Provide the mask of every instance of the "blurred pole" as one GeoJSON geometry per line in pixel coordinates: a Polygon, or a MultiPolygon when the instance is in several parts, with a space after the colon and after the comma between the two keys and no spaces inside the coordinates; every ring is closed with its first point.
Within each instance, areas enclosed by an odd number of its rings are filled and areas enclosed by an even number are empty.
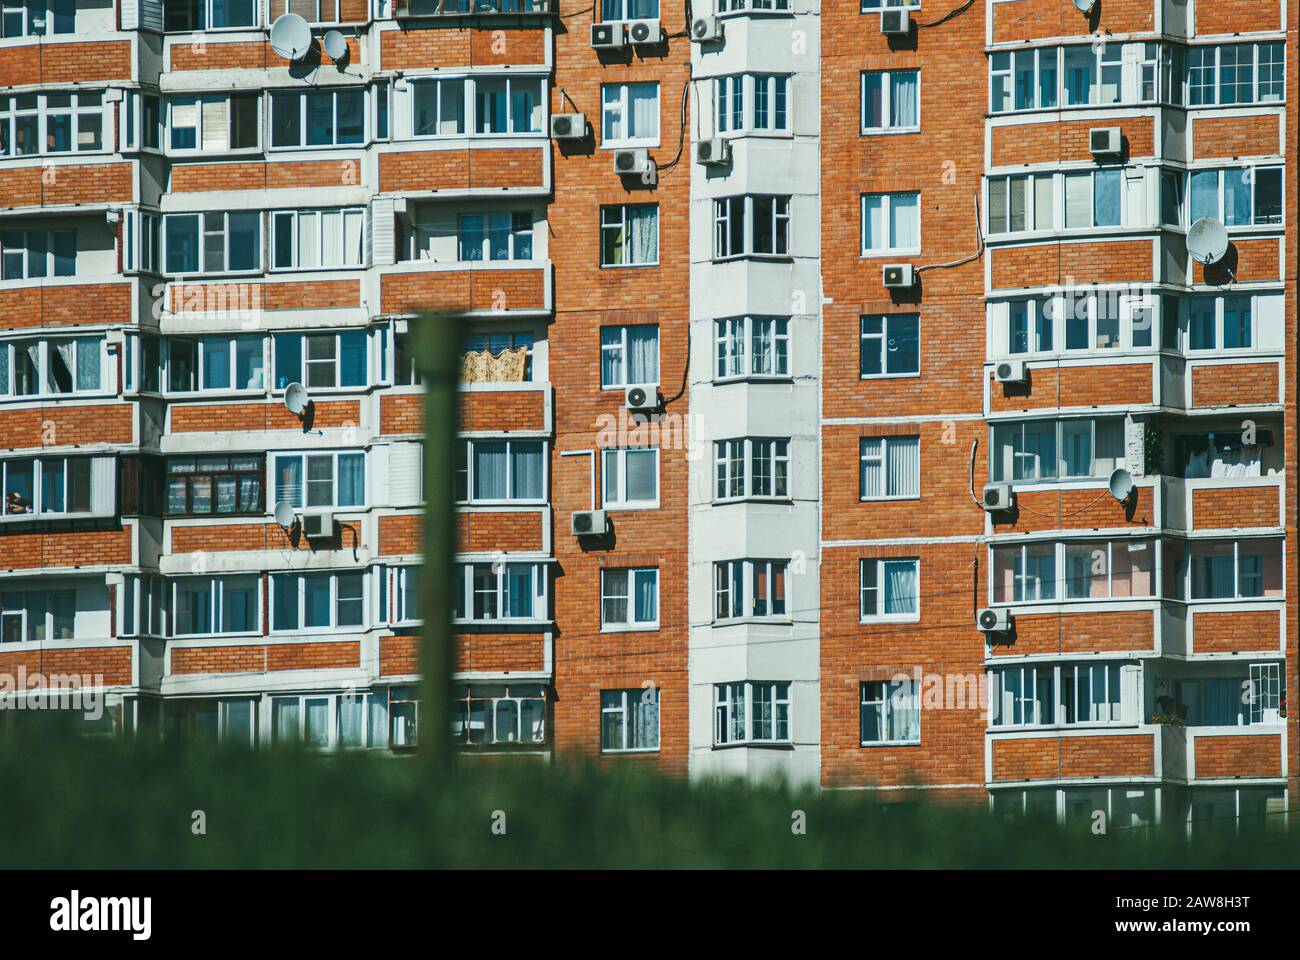
{"type": "Polygon", "coordinates": [[[455,448],[462,320],[457,316],[430,313],[411,320],[410,328],[416,365],[424,386],[423,451],[423,484],[425,504],[419,596],[423,622],[421,666],[422,670],[422,691],[418,735],[419,750],[439,767],[449,767],[453,754],[450,700],[454,658],[452,630],[455,538],[454,481],[455,448]]]}

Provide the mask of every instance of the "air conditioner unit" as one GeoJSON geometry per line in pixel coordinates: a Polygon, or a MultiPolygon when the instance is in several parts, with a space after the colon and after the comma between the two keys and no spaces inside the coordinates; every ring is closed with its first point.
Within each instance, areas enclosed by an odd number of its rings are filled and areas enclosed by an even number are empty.
{"type": "Polygon", "coordinates": [[[643,148],[615,150],[613,162],[615,172],[621,176],[642,175],[650,171],[652,164],[648,150],[643,148]]]}
{"type": "Polygon", "coordinates": [[[1103,157],[1116,156],[1122,154],[1122,130],[1118,127],[1105,127],[1103,128],[1090,128],[1089,133],[1089,145],[1090,153],[1095,157],[1103,157]]]}
{"type": "Polygon", "coordinates": [[[655,45],[662,42],[662,31],[658,19],[651,20],[638,20],[630,22],[627,26],[627,37],[633,45],[655,45]]]}
{"type": "Polygon", "coordinates": [[[882,281],[885,289],[911,289],[915,284],[915,272],[911,264],[887,264],[882,267],[882,281]]]}
{"type": "Polygon", "coordinates": [[[731,162],[731,146],[729,140],[719,137],[699,141],[696,145],[696,159],[700,164],[721,166],[731,162]]]}
{"type": "Polygon", "coordinates": [[[626,23],[616,21],[610,22],[592,23],[591,28],[591,47],[595,49],[619,49],[626,45],[626,23]]]}
{"type": "Polygon", "coordinates": [[[626,409],[632,413],[647,413],[658,409],[662,404],[662,398],[657,389],[652,386],[632,385],[625,388],[624,402],[626,409]]]}
{"type": "Polygon", "coordinates": [[[304,536],[309,539],[328,539],[335,536],[335,521],[332,513],[309,513],[303,515],[301,519],[301,528],[304,536]]]}
{"type": "Polygon", "coordinates": [[[1010,483],[994,483],[984,486],[981,503],[986,512],[1004,512],[1012,509],[1015,502],[1015,495],[1010,483]]]}
{"type": "Polygon", "coordinates": [[[1014,619],[1006,608],[983,608],[977,614],[977,624],[980,630],[986,633],[1005,633],[1010,631],[1014,619]]]}
{"type": "Polygon", "coordinates": [[[579,140],[585,138],[587,131],[586,117],[580,113],[571,113],[569,114],[553,114],[550,119],[550,131],[552,139],[561,140],[579,140]]]}
{"type": "Polygon", "coordinates": [[[1029,375],[1025,360],[1004,360],[997,363],[994,370],[995,380],[1000,383],[1009,384],[1022,384],[1027,382],[1029,375]]]}
{"type": "Polygon", "coordinates": [[[695,17],[691,27],[691,39],[695,42],[702,43],[718,41],[722,39],[724,32],[723,21],[716,16],[695,17]]]}
{"type": "Polygon", "coordinates": [[[887,35],[905,35],[910,33],[911,29],[910,11],[906,9],[890,9],[882,11],[881,18],[881,33],[887,35]]]}
{"type": "Polygon", "coordinates": [[[578,537],[591,536],[603,536],[607,531],[607,518],[604,510],[590,510],[588,511],[576,511],[571,514],[571,531],[573,535],[578,537]]]}

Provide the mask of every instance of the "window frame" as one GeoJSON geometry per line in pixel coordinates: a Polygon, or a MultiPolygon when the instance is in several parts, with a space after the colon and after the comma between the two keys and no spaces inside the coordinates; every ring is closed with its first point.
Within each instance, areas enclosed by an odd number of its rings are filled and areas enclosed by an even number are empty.
{"type": "Polygon", "coordinates": [[[268,636],[281,636],[298,634],[363,633],[372,628],[369,578],[365,569],[351,569],[275,571],[268,573],[268,636]],[[309,579],[329,580],[329,625],[307,625],[307,587],[309,579]],[[293,627],[276,626],[280,585],[284,578],[293,580],[296,599],[296,618],[293,627]],[[360,611],[360,622],[355,624],[340,623],[340,607],[341,603],[357,603],[360,611]],[[342,596],[340,590],[340,578],[356,578],[360,586],[360,596],[342,596]]]}
{"type": "Polygon", "coordinates": [[[273,89],[268,91],[269,105],[268,135],[265,152],[280,152],[309,150],[360,149],[371,143],[371,121],[367,85],[350,85],[307,89],[273,89]],[[330,141],[323,143],[308,143],[310,119],[309,103],[312,97],[331,97],[330,141]],[[360,136],[355,140],[340,141],[340,94],[359,93],[360,136]],[[277,143],[277,104],[286,103],[288,98],[297,98],[297,141],[293,143],[277,143]]]}
{"type": "Polygon", "coordinates": [[[662,736],[661,691],[656,685],[640,688],[601,689],[600,694],[600,729],[602,754],[659,753],[662,736]],[[640,698],[642,707],[650,706],[644,700],[645,694],[652,692],[655,715],[655,736],[653,746],[629,745],[629,735],[632,730],[632,712],[631,697],[640,698]],[[618,716],[621,744],[617,746],[609,745],[606,739],[606,716],[618,716]],[[618,695],[618,702],[610,705],[605,701],[610,694],[618,695]]]}
{"type": "Polygon", "coordinates": [[[859,441],[859,502],[873,502],[907,500],[919,500],[921,496],[921,476],[920,435],[907,435],[860,436],[859,441]],[[914,441],[916,449],[915,493],[889,493],[889,481],[892,473],[891,468],[892,449],[902,446],[911,446],[905,441],[914,441]],[[883,492],[877,495],[867,493],[864,466],[879,459],[883,492]],[[867,450],[868,444],[878,440],[882,448],[879,458],[869,456],[867,450]]]}
{"type": "Polygon", "coordinates": [[[303,208],[268,210],[268,271],[274,273],[359,269],[366,268],[366,212],[364,207],[336,207],[332,208],[303,208]],[[326,217],[338,213],[339,248],[343,253],[343,263],[303,265],[300,244],[303,219],[310,217],[316,222],[312,230],[316,238],[317,259],[323,261],[327,226],[326,217]],[[286,220],[290,223],[290,262],[287,266],[278,262],[279,246],[277,241],[279,225],[286,220]],[[356,262],[349,262],[348,226],[350,221],[359,224],[358,240],[360,245],[356,251],[356,262]]]}
{"type": "Polygon", "coordinates": [[[912,133],[921,131],[921,107],[922,103],[920,67],[897,69],[869,70],[860,71],[859,94],[860,98],[859,121],[859,136],[889,135],[912,133]],[[915,106],[915,123],[907,125],[897,125],[891,122],[893,113],[894,79],[897,74],[911,74],[915,76],[916,99],[915,106]],[[869,76],[880,76],[881,90],[881,117],[887,121],[884,126],[869,126],[867,122],[867,85],[869,76]]]}
{"type": "Polygon", "coordinates": [[[260,636],[264,613],[262,603],[262,579],[258,573],[244,573],[242,574],[206,575],[175,577],[170,580],[170,596],[169,637],[181,639],[222,636],[260,636]],[[208,629],[195,632],[182,632],[178,625],[181,590],[186,583],[200,584],[207,582],[208,606],[208,629]],[[249,581],[253,587],[254,605],[252,626],[245,630],[226,629],[225,616],[225,597],[227,581],[249,581]]]}
{"type": "Polygon", "coordinates": [[[601,326],[598,335],[601,353],[600,365],[602,382],[601,389],[622,391],[631,386],[659,386],[662,378],[659,327],[658,323],[652,324],[615,324],[601,326]],[[653,327],[655,331],[656,381],[643,383],[630,380],[630,361],[628,331],[634,327],[653,327]],[[621,370],[622,381],[617,383],[604,383],[604,373],[606,368],[604,357],[606,351],[620,353],[619,366],[621,370]],[[604,342],[605,330],[616,329],[620,331],[618,344],[604,342]]]}
{"type": "Polygon", "coordinates": [[[455,492],[457,505],[486,506],[515,504],[540,505],[547,503],[547,492],[549,488],[549,444],[546,439],[517,437],[479,437],[457,440],[457,461],[455,466],[456,480],[455,492]],[[478,498],[474,497],[475,479],[475,459],[473,455],[475,445],[482,443],[505,443],[506,489],[509,494],[515,485],[513,446],[518,443],[538,444],[541,472],[539,496],[535,498],[509,497],[505,499],[495,498],[478,498]],[[460,496],[463,489],[464,499],[460,496]]]}
{"type": "Polygon", "coordinates": [[[600,207],[599,230],[600,268],[605,269],[640,267],[652,267],[660,265],[660,229],[659,206],[657,202],[645,203],[603,204],[600,207]],[[634,210],[654,209],[655,259],[643,261],[634,259],[630,212],[634,210]],[[607,235],[611,232],[620,239],[614,240],[614,245],[623,259],[616,261],[607,261],[607,235]],[[617,211],[617,219],[612,215],[617,211]]]}
{"type": "Polygon", "coordinates": [[[9,159],[33,156],[60,156],[114,153],[112,125],[109,121],[112,116],[104,99],[104,90],[71,90],[64,91],[54,90],[15,94],[6,92],[0,96],[0,157],[9,159]],[[29,117],[35,118],[35,139],[38,149],[27,152],[16,152],[20,119],[29,117]],[[68,150],[50,149],[51,121],[67,117],[68,150]],[[86,132],[98,132],[98,146],[81,147],[83,118],[94,118],[86,124],[86,132]],[[69,97],[68,107],[49,105],[50,97],[69,97]],[[19,101],[35,97],[36,106],[19,106],[19,101]],[[83,106],[82,98],[99,100],[83,106]]]}
{"type": "Polygon", "coordinates": [[[791,681],[759,681],[746,680],[713,684],[713,747],[758,746],[788,746],[793,744],[793,715],[791,689],[793,685],[791,681]],[[759,721],[754,708],[760,692],[765,694],[767,721],[772,736],[762,737],[755,735],[759,721]],[[745,728],[740,736],[733,736],[737,723],[737,708],[742,712],[738,722],[745,728]],[[783,724],[786,733],[784,737],[778,736],[783,724]]]}
{"type": "Polygon", "coordinates": [[[920,312],[907,313],[859,314],[859,380],[875,380],[917,377],[921,375],[921,361],[920,312]],[[896,335],[891,332],[893,325],[910,322],[914,325],[916,366],[915,370],[890,371],[888,367],[890,348],[887,344],[908,338],[907,331],[896,335]],[[864,361],[868,351],[868,341],[879,341],[880,373],[866,373],[864,361]],[[869,321],[880,320],[881,333],[869,333],[866,328],[869,321]]]}
{"type": "Polygon", "coordinates": [[[656,631],[660,629],[661,615],[661,576],[659,567],[611,567],[601,567],[599,574],[600,596],[600,633],[656,631]],[[655,615],[653,621],[636,619],[636,585],[639,578],[652,572],[654,581],[655,615]],[[621,621],[607,619],[607,601],[617,602],[621,599],[626,605],[627,619],[621,621]],[[626,578],[626,594],[609,593],[608,576],[612,573],[624,574],[626,578]]]}
{"type": "Polygon", "coordinates": [[[366,475],[368,466],[364,451],[342,449],[338,450],[293,451],[268,451],[267,456],[267,476],[265,491],[274,494],[276,502],[286,500],[293,504],[295,510],[307,513],[345,511],[363,511],[369,506],[370,486],[366,475]],[[339,504],[340,473],[339,460],[346,458],[361,458],[361,502],[356,504],[339,504]],[[310,479],[309,460],[331,460],[331,474],[330,478],[331,504],[308,504],[309,484],[323,481],[310,479]],[[298,460],[298,495],[294,497],[282,497],[278,476],[280,462],[298,460]]]}
{"type": "Polygon", "coordinates": [[[41,398],[89,397],[112,394],[110,369],[106,335],[91,335],[79,336],[12,337],[0,340],[0,400],[26,401],[41,398]],[[51,390],[51,354],[56,353],[59,345],[66,342],[73,342],[73,369],[69,371],[73,388],[66,391],[51,390]],[[99,382],[97,386],[86,388],[77,387],[82,359],[81,342],[96,343],[99,360],[99,382]],[[38,389],[29,393],[17,393],[17,377],[19,350],[25,351],[31,345],[37,346],[37,358],[32,374],[38,389]]]}
{"type": "Polygon", "coordinates": [[[718,318],[714,320],[715,345],[713,382],[720,383],[749,380],[776,381],[791,379],[791,350],[793,343],[790,331],[791,317],[779,315],[745,314],[718,318]],[[760,345],[764,345],[763,353],[770,362],[773,373],[754,372],[754,361],[760,345]],[[758,328],[769,323],[772,330],[764,336],[758,328]]]}
{"type": "Polygon", "coordinates": [[[714,489],[713,502],[718,504],[750,501],[773,502],[790,502],[793,498],[790,490],[792,478],[790,468],[790,437],[769,437],[745,436],[714,440],[714,489]],[[770,481],[771,493],[755,493],[757,476],[756,465],[761,462],[767,465],[766,475],[770,481]],[[778,467],[783,467],[783,492],[776,492],[778,485],[778,467]],[[741,490],[739,494],[722,493],[718,491],[732,489],[738,480],[741,490]],[[735,445],[739,445],[740,459],[733,456],[735,445]],[[738,471],[733,468],[738,461],[740,466],[738,471]]]}
{"type": "Polygon", "coordinates": [[[859,258],[866,259],[885,256],[908,255],[920,255],[923,243],[921,227],[920,202],[921,191],[894,191],[860,194],[860,233],[859,258]],[[881,202],[881,221],[887,232],[892,233],[895,197],[916,197],[914,208],[916,217],[914,227],[917,242],[911,246],[896,246],[894,237],[887,247],[868,247],[868,203],[878,198],[881,202]]]}
{"type": "Polygon", "coordinates": [[[921,691],[917,689],[914,678],[901,678],[891,680],[863,681],[859,682],[859,747],[872,747],[918,746],[922,743],[921,734],[923,716],[921,691]],[[901,709],[894,703],[903,689],[908,690],[907,697],[915,706],[916,720],[916,739],[892,739],[883,735],[891,729],[891,715],[895,709],[901,709]],[[882,738],[868,740],[862,736],[865,721],[866,709],[869,705],[878,706],[880,719],[878,728],[882,733],[882,738]],[[880,694],[875,695],[877,686],[880,694]]]}
{"type": "Polygon", "coordinates": [[[859,623],[894,623],[917,622],[921,616],[921,599],[919,557],[865,557],[859,559],[859,623]],[[910,565],[915,589],[912,611],[900,613],[883,612],[886,602],[885,585],[890,566],[910,565]],[[869,613],[867,609],[867,598],[869,593],[875,596],[874,602],[877,612],[869,613]]]}
{"type": "Polygon", "coordinates": [[[494,560],[463,560],[456,563],[455,578],[459,599],[453,604],[452,617],[454,623],[463,625],[506,624],[541,624],[551,622],[550,607],[550,569],[546,561],[523,559],[504,555],[494,560]],[[511,574],[520,572],[521,568],[528,568],[530,587],[528,598],[531,614],[523,616],[515,616],[508,613],[510,596],[511,574]],[[491,595],[492,615],[478,615],[479,596],[488,596],[476,576],[485,571],[492,576],[491,595]]]}
{"type": "Polygon", "coordinates": [[[653,148],[660,146],[662,131],[662,91],[660,81],[618,81],[602,83],[600,92],[601,96],[601,149],[620,149],[653,148]],[[655,130],[652,136],[617,136],[618,131],[626,134],[633,118],[631,88],[653,87],[655,108],[655,130]],[[617,92],[617,104],[612,104],[605,92],[613,87],[617,92]],[[605,131],[610,128],[612,113],[615,117],[614,121],[615,135],[607,136],[605,131]]]}
{"type": "Polygon", "coordinates": [[[658,509],[660,505],[660,448],[655,446],[641,446],[637,447],[601,447],[601,484],[602,506],[606,511],[626,511],[658,509]],[[653,499],[641,500],[632,500],[627,498],[627,483],[628,479],[627,464],[629,454],[640,455],[648,453],[653,454],[655,486],[653,499]],[[616,472],[618,488],[616,499],[609,499],[608,479],[610,475],[609,464],[611,457],[616,461],[616,472]]]}
{"type": "Polygon", "coordinates": [[[746,622],[790,623],[794,619],[791,604],[790,564],[786,559],[746,558],[713,561],[713,593],[714,597],[712,622],[715,626],[746,622]],[[760,613],[756,610],[760,602],[767,602],[770,612],[760,613]],[[778,593],[780,597],[781,610],[774,609],[778,593]],[[726,614],[722,614],[725,597],[726,614]]]}
{"type": "Polygon", "coordinates": [[[713,263],[746,259],[765,260],[788,260],[793,259],[791,237],[793,195],[783,194],[747,193],[713,198],[713,263]],[[759,203],[771,201],[768,229],[772,242],[772,251],[757,250],[759,203]],[[733,232],[737,203],[740,211],[740,250],[732,250],[733,232]]]}
{"type": "Polygon", "coordinates": [[[184,456],[176,455],[166,457],[162,464],[162,515],[164,519],[237,516],[262,516],[266,514],[265,501],[266,454],[260,453],[214,457],[199,455],[184,456]],[[226,512],[217,510],[217,492],[219,479],[227,476],[235,481],[235,510],[226,512]],[[205,476],[209,482],[209,500],[213,508],[206,512],[196,512],[193,508],[194,489],[193,479],[205,476]],[[171,511],[170,486],[174,479],[185,483],[185,510],[178,512],[171,511]],[[242,495],[242,481],[246,479],[255,479],[257,484],[255,502],[246,510],[238,509],[242,495]],[[194,460],[196,467],[192,472],[173,473],[171,469],[172,462],[194,460]],[[201,462],[224,458],[230,466],[220,470],[210,467],[199,469],[201,462]],[[245,469],[236,469],[232,463],[242,459],[250,460],[253,465],[245,469]]]}

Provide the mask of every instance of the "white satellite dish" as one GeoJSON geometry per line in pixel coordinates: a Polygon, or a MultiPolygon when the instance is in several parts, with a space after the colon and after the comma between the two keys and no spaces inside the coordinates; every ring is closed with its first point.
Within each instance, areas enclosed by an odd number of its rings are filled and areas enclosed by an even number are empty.
{"type": "Polygon", "coordinates": [[[1192,224],[1188,232],[1186,240],[1187,249],[1194,259],[1206,266],[1219,262],[1225,255],[1230,241],[1225,226],[1218,220],[1211,217],[1202,217],[1192,224]]]}
{"type": "Polygon", "coordinates": [[[270,29],[270,46],[281,57],[292,62],[300,60],[306,55],[312,44],[311,28],[302,16],[292,13],[286,13],[277,18],[270,29]]]}
{"type": "Polygon", "coordinates": [[[292,382],[287,386],[284,396],[284,403],[287,409],[295,415],[301,417],[311,402],[306,388],[299,382],[292,382]]]}
{"type": "Polygon", "coordinates": [[[1073,0],[1074,4],[1079,10],[1085,14],[1089,14],[1096,5],[1096,0],[1073,0]]]}
{"type": "Polygon", "coordinates": [[[1136,486],[1130,472],[1123,468],[1114,470],[1109,480],[1109,491],[1114,498],[1122,503],[1128,500],[1136,486]]]}
{"type": "Polygon", "coordinates": [[[287,500],[281,500],[276,503],[273,511],[275,522],[286,530],[291,529],[294,524],[295,516],[293,507],[287,500]]]}
{"type": "Polygon", "coordinates": [[[322,38],[322,45],[327,55],[336,62],[345,58],[348,53],[347,40],[339,30],[328,30],[322,38]]]}

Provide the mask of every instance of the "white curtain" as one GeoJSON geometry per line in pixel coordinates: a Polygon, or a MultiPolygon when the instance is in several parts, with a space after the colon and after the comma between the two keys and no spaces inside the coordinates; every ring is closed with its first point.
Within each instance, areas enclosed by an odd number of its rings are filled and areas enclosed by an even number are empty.
{"type": "Polygon", "coordinates": [[[627,328],[628,362],[628,382],[634,384],[651,384],[659,382],[658,346],[658,328],[654,325],[641,325],[627,328]]]}
{"type": "Polygon", "coordinates": [[[916,565],[913,561],[885,562],[885,614],[907,614],[917,612],[917,572],[916,565]]]}
{"type": "Polygon", "coordinates": [[[473,444],[474,471],[473,496],[475,500],[503,500],[508,498],[507,479],[507,443],[500,441],[484,441],[473,444]]]}
{"type": "Polygon", "coordinates": [[[892,108],[891,127],[912,127],[917,125],[917,75],[914,71],[891,74],[892,90],[892,108]]]}
{"type": "Polygon", "coordinates": [[[888,478],[887,495],[900,497],[915,496],[919,495],[919,438],[891,438],[888,447],[888,478]]]}
{"type": "Polygon", "coordinates": [[[884,224],[884,198],[880,196],[869,196],[864,198],[864,248],[870,250],[878,250],[885,249],[888,245],[884,224]]]}
{"type": "MultiPolygon", "coordinates": [[[[76,341],[77,362],[75,389],[85,391],[99,390],[101,386],[101,353],[103,340],[96,338],[81,338],[76,341]]],[[[0,394],[7,392],[0,387],[0,394]]]]}
{"type": "Polygon", "coordinates": [[[289,502],[291,506],[297,508],[302,506],[302,486],[301,477],[302,461],[300,457],[283,457],[277,458],[276,467],[276,487],[275,494],[277,501],[282,500],[289,502]]]}
{"type": "Polygon", "coordinates": [[[513,499],[539,500],[543,498],[542,481],[542,444],[536,441],[524,442],[512,442],[510,455],[513,486],[511,493],[513,499]]]}
{"type": "Polygon", "coordinates": [[[892,247],[899,249],[913,249],[919,245],[919,195],[913,194],[894,194],[891,199],[891,213],[892,247]]]}
{"type": "Polygon", "coordinates": [[[631,123],[630,129],[624,132],[629,137],[639,139],[657,139],[659,135],[658,124],[659,114],[658,105],[658,85],[653,83],[628,84],[628,103],[631,123]]]}
{"type": "Polygon", "coordinates": [[[889,740],[906,742],[918,740],[920,731],[919,705],[911,681],[902,681],[896,684],[889,684],[890,697],[889,702],[889,740]]]}
{"type": "Polygon", "coordinates": [[[649,623],[657,621],[658,617],[657,605],[658,597],[658,576],[657,571],[636,571],[635,576],[635,621],[639,623],[649,623]]]}
{"type": "Polygon", "coordinates": [[[623,382],[621,378],[623,361],[622,336],[622,328],[615,326],[601,327],[601,383],[606,386],[617,385],[623,382]]]}
{"type": "Polygon", "coordinates": [[[641,264],[658,262],[658,205],[642,205],[628,208],[628,222],[630,255],[629,262],[641,264]]]}

